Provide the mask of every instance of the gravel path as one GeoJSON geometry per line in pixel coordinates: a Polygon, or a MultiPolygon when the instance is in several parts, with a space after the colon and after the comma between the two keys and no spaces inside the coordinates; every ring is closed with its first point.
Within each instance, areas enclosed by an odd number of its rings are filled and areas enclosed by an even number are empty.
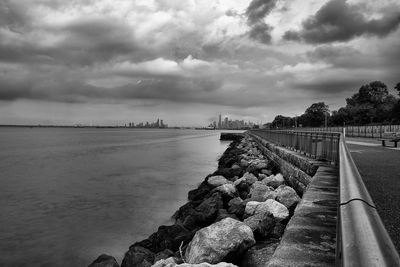
{"type": "Polygon", "coordinates": [[[384,223],[398,251],[400,251],[400,148],[386,147],[382,147],[379,141],[375,139],[357,138],[348,138],[347,143],[353,158],[362,177],[384,223]]]}

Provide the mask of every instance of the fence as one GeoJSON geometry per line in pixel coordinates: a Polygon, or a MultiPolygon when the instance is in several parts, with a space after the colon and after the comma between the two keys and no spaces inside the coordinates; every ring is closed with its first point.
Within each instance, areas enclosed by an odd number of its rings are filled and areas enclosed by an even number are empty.
{"type": "Polygon", "coordinates": [[[318,158],[333,162],[339,166],[339,183],[340,185],[339,196],[337,243],[336,256],[337,254],[336,266],[400,266],[400,258],[398,253],[379,216],[375,206],[366,188],[347,147],[345,142],[345,138],[341,133],[321,132],[274,131],[258,130],[252,130],[251,132],[258,136],[278,145],[281,145],[308,155],[314,158],[318,158]]]}
{"type": "Polygon", "coordinates": [[[255,130],[251,130],[251,132],[257,135],[278,145],[286,147],[293,150],[298,151],[312,158],[320,160],[325,160],[330,162],[334,164],[338,164],[338,155],[339,147],[340,133],[321,132],[297,131],[291,131],[279,130],[275,131],[255,130]]]}
{"type": "Polygon", "coordinates": [[[301,128],[301,130],[321,132],[343,132],[344,127],[345,128],[346,136],[353,137],[364,137],[381,138],[384,132],[400,132],[400,125],[378,125],[376,126],[355,126],[335,127],[331,127],[323,128],[325,127],[305,128],[301,128]]]}

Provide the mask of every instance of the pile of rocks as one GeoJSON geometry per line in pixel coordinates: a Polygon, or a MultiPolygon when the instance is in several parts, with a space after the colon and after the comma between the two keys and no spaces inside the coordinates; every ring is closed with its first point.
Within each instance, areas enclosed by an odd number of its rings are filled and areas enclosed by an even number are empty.
{"type": "MultiPolygon", "coordinates": [[[[256,143],[249,137],[245,137],[241,140],[233,141],[220,159],[218,170],[209,176],[195,189],[189,192],[188,197],[189,201],[174,214],[175,224],[167,226],[160,226],[158,231],[145,240],[133,244],[126,253],[121,266],[126,267],[139,267],[208,266],[229,267],[238,265],[243,266],[260,266],[265,264],[274,251],[289,219],[300,198],[294,189],[286,184],[283,176],[279,173],[275,173],[272,165],[257,148],[256,143]]],[[[89,266],[119,266],[112,257],[102,255],[89,266]]]]}

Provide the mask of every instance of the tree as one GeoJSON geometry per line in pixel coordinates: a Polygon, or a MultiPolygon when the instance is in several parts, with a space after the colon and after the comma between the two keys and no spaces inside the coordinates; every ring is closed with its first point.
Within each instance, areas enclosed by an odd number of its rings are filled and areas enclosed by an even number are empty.
{"type": "Polygon", "coordinates": [[[349,123],[352,119],[352,118],[347,109],[342,107],[337,111],[333,111],[329,121],[330,126],[342,126],[349,123]]]}
{"type": "Polygon", "coordinates": [[[399,83],[398,82],[394,88],[398,91],[399,97],[400,95],[400,82],[399,83]]]}
{"type": "Polygon", "coordinates": [[[351,97],[346,99],[347,104],[346,106],[347,112],[351,115],[353,124],[364,124],[388,121],[390,118],[390,114],[396,102],[396,100],[393,96],[388,93],[387,86],[383,83],[379,81],[375,81],[365,85],[361,86],[358,92],[351,97]]]}
{"type": "Polygon", "coordinates": [[[329,107],[323,102],[317,102],[319,103],[314,103],[309,107],[307,108],[305,112],[300,118],[300,123],[304,126],[312,127],[316,127],[323,126],[328,116],[329,118],[329,107]]]}
{"type": "Polygon", "coordinates": [[[284,115],[279,115],[275,117],[272,123],[272,127],[275,128],[284,128],[295,127],[293,118],[282,116],[284,115]]]}

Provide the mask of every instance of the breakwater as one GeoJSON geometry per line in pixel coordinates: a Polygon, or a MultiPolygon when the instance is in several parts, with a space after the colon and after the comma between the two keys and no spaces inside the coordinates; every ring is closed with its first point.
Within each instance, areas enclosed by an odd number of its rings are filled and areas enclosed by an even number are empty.
{"type": "MultiPolygon", "coordinates": [[[[208,175],[198,188],[188,192],[188,202],[179,209],[173,216],[175,221],[173,225],[160,226],[157,232],[145,239],[130,246],[121,264],[122,267],[139,266],[175,266],[186,262],[192,264],[205,262],[227,266],[257,266],[268,261],[277,246],[291,215],[300,199],[297,192],[291,187],[287,185],[286,180],[273,163],[265,157],[253,138],[243,136],[231,143],[219,160],[218,169],[212,174],[208,175]]],[[[119,266],[114,258],[103,254],[89,266],[119,266]]]]}

